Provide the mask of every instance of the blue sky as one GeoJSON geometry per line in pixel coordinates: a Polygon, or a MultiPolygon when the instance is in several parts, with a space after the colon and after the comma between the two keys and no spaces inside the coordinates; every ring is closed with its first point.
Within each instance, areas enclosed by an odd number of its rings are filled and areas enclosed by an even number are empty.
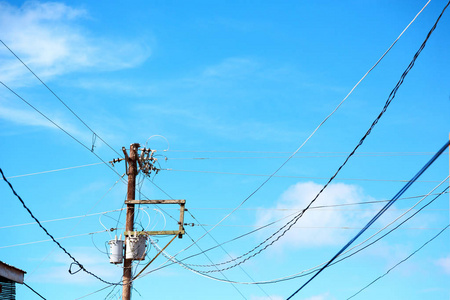
{"type": "MultiPolygon", "coordinates": [[[[166,251],[172,256],[205,234],[245,199],[298,148],[388,48],[428,1],[286,1],[282,3],[267,1],[199,1],[181,2],[139,1],[134,3],[101,1],[29,2],[0,2],[0,37],[69,107],[117,152],[135,142],[154,148],[162,171],[141,183],[141,198],[168,199],[158,187],[175,199],[186,199],[190,215],[186,215],[188,236],[175,240],[166,251]]],[[[122,269],[109,263],[104,244],[115,236],[104,228],[116,228],[123,233],[124,213],[119,213],[126,195],[126,185],[90,151],[94,135],[4,47],[0,45],[0,80],[85,145],[85,149],[2,86],[0,90],[0,132],[2,144],[0,167],[37,218],[45,225],[64,247],[90,270],[109,281],[120,281],[122,269]],[[20,176],[52,170],[61,171],[20,176]]],[[[370,135],[315,205],[338,205],[390,199],[415,174],[448,139],[450,98],[449,16],[446,12],[388,109],[370,135]]],[[[290,161],[271,180],[197,244],[176,256],[180,259],[229,240],[305,207],[351,152],[381,110],[387,98],[447,2],[432,0],[378,66],[368,75],[345,102],[290,161]]],[[[313,268],[329,259],[381,209],[381,203],[310,209],[295,227],[275,244],[237,268],[212,275],[239,282],[270,281],[313,268]]],[[[107,285],[85,274],[68,275],[70,260],[47,237],[32,220],[4,182],[0,187],[2,203],[0,260],[27,271],[26,282],[49,299],[77,299],[103,288],[107,285]]],[[[299,299],[346,299],[414,251],[449,224],[448,194],[444,194],[397,230],[366,249],[323,272],[294,298],[299,299]]],[[[132,299],[287,299],[309,276],[266,285],[230,284],[205,278],[176,264],[151,273],[135,281],[132,299]]],[[[450,268],[448,230],[403,264],[357,296],[361,299],[449,299],[450,268]]],[[[387,213],[355,243],[363,241],[402,215],[449,175],[447,150],[387,213]]],[[[249,251],[284,224],[283,220],[246,237],[185,261],[192,264],[220,263],[249,251]]],[[[145,206],[137,216],[137,228],[174,229],[177,208],[169,205],[163,211],[145,206]]],[[[93,152],[106,162],[119,156],[97,137],[93,152]]],[[[119,289],[107,288],[85,299],[119,299],[119,289]]],[[[18,299],[33,299],[31,291],[18,285],[18,299]]],[[[427,198],[398,220],[396,225],[432,199],[427,198]]],[[[168,261],[161,256],[147,270],[152,270],[168,261]]],[[[123,175],[124,163],[115,165],[116,172],[123,175]]],[[[163,247],[170,239],[162,236],[157,243],[163,247]]],[[[158,252],[151,246],[147,261],[158,252]]],[[[449,180],[433,193],[443,191],[449,180]]]]}

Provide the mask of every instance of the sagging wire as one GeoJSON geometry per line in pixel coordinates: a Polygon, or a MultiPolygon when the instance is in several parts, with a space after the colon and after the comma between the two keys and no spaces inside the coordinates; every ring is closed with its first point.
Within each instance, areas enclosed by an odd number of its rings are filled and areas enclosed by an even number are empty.
{"type": "MultiPolygon", "coordinates": [[[[167,261],[162,264],[158,267],[142,275],[141,277],[148,275],[151,273],[174,264],[178,264],[184,268],[204,277],[214,280],[229,283],[235,283],[248,285],[257,284],[271,284],[291,280],[313,274],[319,270],[319,268],[330,261],[326,261],[314,267],[298,272],[298,273],[283,277],[265,281],[253,282],[242,282],[225,280],[202,273],[190,267],[181,261],[188,259],[201,254],[204,252],[201,252],[179,260],[167,253],[166,254],[167,261]],[[171,264],[167,265],[170,260],[171,264]]],[[[424,196],[424,198],[419,201],[419,203],[431,195],[435,195],[435,197],[411,215],[387,232],[370,243],[330,264],[330,266],[338,263],[356,254],[374,244],[391,233],[396,230],[402,225],[418,214],[442,195],[448,191],[449,187],[446,187],[443,191],[437,194],[431,194],[431,192],[424,196]]],[[[379,231],[359,244],[354,246],[340,255],[346,254],[357,247],[363,245],[381,231],[379,231]]],[[[207,252],[218,247],[216,246],[203,251],[207,252]]],[[[387,225],[386,227],[391,226],[395,221],[387,225]]],[[[248,235],[246,233],[242,236],[248,235]]],[[[255,232],[254,230],[249,233],[255,232]]],[[[221,244],[228,243],[225,242],[221,244]]]]}
{"type": "MultiPolygon", "coordinates": [[[[424,200],[430,196],[434,191],[447,181],[450,176],[448,176],[443,180],[436,186],[426,195],[417,202],[411,207],[399,216],[372,235],[360,243],[354,246],[343,253],[342,254],[342,255],[347,253],[356,248],[363,245],[370,240],[392,225],[408,213],[417,206],[424,200]]],[[[194,265],[197,267],[211,267],[211,265],[194,265]]],[[[233,261],[234,260],[230,260],[221,264],[229,263],[233,261]]],[[[213,271],[206,271],[205,273],[215,272],[215,270],[211,270],[213,271]]],[[[229,268],[225,268],[221,270],[225,270],[229,268]]],[[[319,266],[326,264],[324,263],[319,266]]]]}
{"type": "Polygon", "coordinates": [[[37,222],[39,227],[44,231],[46,235],[48,235],[51,239],[67,256],[71,258],[73,262],[79,266],[84,272],[90,275],[106,284],[112,284],[121,285],[121,283],[117,283],[109,282],[100,277],[94,273],[87,270],[78,260],[59,243],[48,231],[40,222],[34,215],[28,207],[23,200],[17,193],[11,184],[6,178],[1,168],[0,167],[0,172],[2,176],[4,181],[8,184],[10,188],[13,193],[21,203],[22,205],[27,211],[33,219],[37,222]]]}
{"type": "MultiPolygon", "coordinates": [[[[271,246],[278,241],[291,229],[318,198],[322,193],[332,182],[337,176],[367,138],[378,123],[389,107],[403,83],[406,77],[413,67],[417,59],[425,47],[428,40],[435,29],[441,17],[450,3],[449,1],[428,33],[426,37],[403,73],[395,86],[391,91],[383,107],[366,132],[352,151],[334,173],[323,187],[309,203],[304,210],[280,228],[251,250],[246,253],[246,255],[256,250],[266,244],[265,246],[258,251],[241,262],[234,265],[235,266],[241,264],[270,247],[271,246]]],[[[229,217],[264,186],[269,180],[281,170],[288,161],[299,151],[312,135],[291,155],[291,156],[260,185],[235,208],[198,239],[194,242],[196,243],[206,236],[207,233],[215,229],[220,224],[229,217]]],[[[175,256],[189,249],[194,244],[192,244],[187,247],[179,251],[175,256]]],[[[328,119],[326,119],[320,124],[322,124],[328,119]]],[[[317,130],[321,125],[315,129],[317,130]]],[[[327,118],[331,116],[330,114],[327,118]]],[[[298,292],[297,290],[294,294],[298,292]]]]}

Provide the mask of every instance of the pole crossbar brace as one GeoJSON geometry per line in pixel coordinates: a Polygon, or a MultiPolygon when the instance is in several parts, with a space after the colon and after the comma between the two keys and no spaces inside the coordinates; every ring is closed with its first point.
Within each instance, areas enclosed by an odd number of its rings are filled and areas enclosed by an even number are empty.
{"type": "Polygon", "coordinates": [[[185,234],[184,226],[184,218],[185,206],[186,200],[184,199],[174,200],[176,199],[166,200],[137,200],[129,199],[124,202],[128,205],[145,204],[180,204],[180,219],[178,223],[179,225],[179,230],[163,231],[126,231],[124,236],[149,235],[178,235],[179,238],[182,238],[183,234],[185,234]]]}
{"type": "Polygon", "coordinates": [[[182,235],[186,232],[183,230],[182,231],[176,230],[167,230],[165,231],[125,231],[124,234],[126,236],[135,236],[144,235],[148,236],[161,235],[182,235]]]}
{"type": "Polygon", "coordinates": [[[184,205],[186,202],[187,201],[183,199],[181,200],[125,200],[125,204],[177,204],[184,205]]]}

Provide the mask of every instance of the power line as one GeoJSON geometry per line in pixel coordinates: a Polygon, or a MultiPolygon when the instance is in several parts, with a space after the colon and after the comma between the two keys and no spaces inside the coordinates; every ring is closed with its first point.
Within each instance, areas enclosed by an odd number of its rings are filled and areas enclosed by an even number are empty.
{"type": "MultiPolygon", "coordinates": [[[[349,258],[353,256],[384,238],[393,232],[398,229],[405,223],[415,216],[421,211],[423,210],[441,196],[445,191],[449,189],[447,186],[444,191],[440,193],[434,198],[427,203],[417,211],[390,230],[384,234],[368,244],[352,253],[342,258],[335,261],[335,262],[331,263],[329,267],[349,258]]],[[[315,267],[287,277],[263,283],[275,283],[292,279],[303,277],[317,272],[319,267],[324,265],[326,262],[315,267]]],[[[365,241],[347,250],[347,251],[341,254],[347,253],[356,247],[363,244],[365,241]]]]}
{"type": "MultiPolygon", "coordinates": [[[[374,241],[352,253],[330,264],[330,266],[342,261],[358,253],[363,250],[372,245],[386,236],[396,230],[402,225],[428,206],[449,189],[447,186],[446,188],[433,199],[426,204],[421,208],[388,232],[374,241]]],[[[268,281],[252,282],[244,282],[230,281],[234,283],[245,284],[268,284],[280,282],[306,276],[317,272],[319,267],[327,263],[327,261],[315,267],[305,270],[293,275],[268,281]]],[[[200,272],[191,268],[187,265],[177,260],[173,256],[168,258],[174,263],[171,264],[178,264],[187,269],[197,274],[205,277],[211,279],[224,282],[231,282],[229,281],[223,280],[200,272]]],[[[358,245],[341,254],[343,254],[347,252],[364,243],[374,236],[372,236],[367,239],[358,245]]],[[[437,186],[421,200],[417,204],[430,195],[438,186],[437,186]]],[[[145,275],[165,267],[167,266],[163,266],[151,271],[145,275]]],[[[200,253],[196,254],[191,256],[191,257],[202,254],[200,253]]],[[[390,225],[389,223],[385,228],[390,225]]],[[[447,178],[446,179],[441,182],[444,182],[447,178]]],[[[184,260],[188,258],[182,259],[184,260]]]]}
{"type": "MultiPolygon", "coordinates": [[[[116,185],[122,178],[125,174],[116,181],[114,183],[98,201],[92,205],[92,206],[85,215],[81,216],[81,220],[80,220],[71,228],[67,234],[70,234],[84,219],[98,204],[99,202],[103,200],[106,196],[116,185]]],[[[56,249],[57,247],[55,244],[55,247],[48,253],[46,257],[43,258],[39,264],[35,267],[33,271],[26,275],[28,280],[32,275],[41,265],[56,249]]]]}
{"type": "MultiPolygon", "coordinates": [[[[284,159],[289,157],[287,156],[243,156],[241,157],[170,157],[166,157],[166,160],[241,160],[252,159],[250,160],[263,159],[265,160],[270,159],[284,159]]],[[[360,153],[354,156],[365,157],[387,157],[397,156],[395,157],[402,156],[426,156],[433,155],[428,153],[426,154],[421,153],[419,154],[415,153],[405,154],[400,153],[396,154],[390,153],[375,153],[371,154],[365,153],[360,153]]],[[[329,153],[331,154],[313,155],[308,155],[305,153],[298,153],[292,158],[328,158],[341,157],[345,157],[349,154],[341,151],[341,154],[335,154],[329,153]]]]}
{"type": "MultiPolygon", "coordinates": [[[[389,202],[391,200],[376,200],[372,201],[367,201],[357,202],[338,204],[323,205],[315,206],[311,206],[310,209],[321,209],[321,210],[329,208],[341,207],[350,206],[370,204],[389,202]]],[[[263,210],[284,211],[301,211],[303,208],[263,208],[259,207],[257,208],[240,208],[241,211],[248,210],[263,210]]],[[[200,207],[189,207],[190,210],[230,210],[233,208],[222,208],[200,207]]],[[[403,197],[397,200],[406,200],[424,197],[425,195],[419,195],[417,196],[403,197]]],[[[433,209],[436,210],[449,210],[447,209],[433,209]]],[[[439,194],[431,194],[432,196],[439,194]]],[[[447,191],[443,193],[448,193],[447,191]]],[[[394,208],[390,210],[395,210],[394,208]]]]}
{"type": "MultiPolygon", "coordinates": [[[[434,188],[417,203],[413,207],[417,205],[426,198],[431,195],[436,195],[436,197],[430,201],[399,224],[388,232],[379,238],[358,250],[351,254],[331,264],[330,266],[335,264],[352,256],[370,246],[399,228],[402,225],[423,210],[443,194],[448,193],[449,186],[441,192],[437,194],[432,194],[432,192],[444,182],[448,177],[438,185],[438,186],[434,188]]],[[[325,262],[313,268],[299,272],[299,273],[282,278],[268,281],[252,283],[245,283],[241,282],[233,281],[234,283],[247,284],[266,284],[279,282],[305,276],[314,273],[314,268],[315,269],[325,264],[325,262]]],[[[296,213],[292,213],[292,214],[271,222],[258,228],[227,241],[221,243],[220,246],[237,240],[270,226],[291,216],[296,213]]],[[[344,254],[353,249],[363,244],[380,232],[380,231],[364,241],[343,253],[344,254]]],[[[196,253],[184,258],[178,261],[181,262],[200,255],[203,253],[196,253]]],[[[160,269],[167,267],[169,265],[165,265],[149,272],[143,275],[144,276],[149,274],[160,269]]],[[[207,252],[217,248],[220,245],[217,245],[204,250],[207,252]]],[[[183,264],[188,268],[190,268],[186,266],[202,266],[204,265],[187,264],[183,264]]],[[[206,276],[211,279],[220,280],[214,277],[206,276]]],[[[392,222],[383,228],[384,229],[393,223],[392,222]]],[[[192,269],[190,270],[194,272],[199,272],[193,269],[192,269]]],[[[178,262],[172,262],[170,265],[177,263],[178,262]]]]}
{"type": "MultiPolygon", "coordinates": [[[[225,172],[212,171],[190,170],[183,170],[168,168],[164,168],[159,170],[162,171],[184,172],[201,173],[213,174],[232,175],[251,176],[260,177],[269,177],[269,174],[255,174],[247,173],[225,172]]],[[[106,162],[102,162],[100,163],[95,163],[77,166],[63,168],[32,173],[12,176],[9,176],[8,179],[24,177],[44,174],[63,171],[80,168],[88,167],[103,164],[106,162]]],[[[375,179],[353,178],[337,178],[334,180],[357,181],[365,181],[388,182],[407,182],[407,180],[383,179],[375,179]]],[[[329,179],[326,177],[296,176],[290,175],[276,175],[272,177],[283,178],[311,179],[318,179],[320,180],[329,179]]],[[[437,181],[426,181],[417,181],[420,182],[438,182],[437,181]]]]}
{"type": "Polygon", "coordinates": [[[33,292],[41,298],[45,300],[47,299],[45,298],[41,295],[41,294],[36,291],[26,283],[24,281],[23,284],[27,287],[33,292]]]}
{"type": "MultiPolygon", "coordinates": [[[[222,250],[226,253],[229,258],[233,258],[232,257],[226,250],[211,234],[212,233],[208,233],[208,234],[214,241],[217,245],[219,245],[222,250]]],[[[239,266],[240,270],[252,281],[255,282],[255,280],[249,274],[249,273],[244,270],[242,266],[239,266]]],[[[257,285],[260,290],[270,299],[272,299],[268,293],[259,285],[257,285]]],[[[188,212],[194,220],[198,222],[198,221],[190,211],[189,209],[188,212]]],[[[203,229],[205,231],[204,225],[200,225],[203,229]]],[[[214,265],[217,270],[218,268],[216,264],[215,263],[214,265]]],[[[224,274],[223,276],[227,279],[228,279],[224,274]]],[[[194,240],[189,236],[191,238],[192,242],[194,240]]],[[[211,263],[213,262],[209,259],[211,262],[211,263]]],[[[222,271],[221,274],[223,274],[222,271]]]]}
{"type": "Polygon", "coordinates": [[[97,137],[112,150],[121,157],[123,156],[113,148],[105,141],[95,132],[72,110],[54,91],[37,76],[35,72],[34,72],[29,68],[27,64],[25,64],[1,39],[0,42],[20,61],[37,79],[55,96],[72,114],[87,128],[92,132],[93,136],[93,141],[92,145],[91,152],[93,152],[95,141],[97,137]]]}
{"type": "Polygon", "coordinates": [[[394,204],[397,198],[398,198],[413,184],[415,180],[423,174],[428,168],[444,151],[450,144],[450,141],[447,141],[444,145],[435,155],[431,160],[427,162],[417,174],[392,198],[392,200],[385,205],[366,225],[363,229],[359,232],[343,247],[334,255],[332,259],[326,264],[305,283],[299,288],[290,296],[286,299],[289,300],[294,296],[307,285],[326,268],[340,255],[363,233],[386,211],[388,210],[390,206],[394,204]]]}
{"type": "MultiPolygon", "coordinates": [[[[217,245],[217,247],[220,247],[227,255],[231,257],[230,255],[225,249],[222,245],[224,244],[219,244],[217,240],[212,236],[212,234],[207,231],[204,227],[200,225],[206,233],[207,234],[212,238],[217,245]]],[[[155,183],[151,180],[150,180],[146,177],[152,184],[167,196],[171,199],[173,199],[173,197],[171,196],[165,191],[155,183]]],[[[190,245],[192,245],[196,244],[196,246],[200,249],[201,249],[197,243],[188,235],[191,240],[192,240],[193,244],[190,245]]],[[[242,268],[240,269],[252,280],[253,280],[251,276],[242,268]]],[[[196,220],[196,219],[192,213],[188,210],[187,209],[188,213],[192,216],[192,218],[196,220]]],[[[271,298],[265,291],[261,288],[262,291],[270,298],[271,298]]],[[[206,251],[200,250],[203,251],[199,253],[204,254],[206,255],[206,251]]],[[[219,272],[228,280],[226,276],[220,271],[219,272]]],[[[171,217],[176,221],[178,220],[174,219],[169,213],[170,218],[171,217]]],[[[206,257],[212,262],[208,256],[206,257]]],[[[216,264],[213,264],[217,269],[216,264]]],[[[239,293],[241,292],[237,289],[239,293]]],[[[160,206],[155,205],[158,207],[160,206]]]]}
{"type": "MultiPolygon", "coordinates": [[[[372,238],[391,225],[397,221],[409,212],[419,204],[432,193],[444,183],[446,182],[449,177],[448,177],[443,180],[426,195],[420,200],[410,208],[394,220],[372,235],[368,238],[357,245],[342,253],[340,255],[344,254],[361,245],[365,243],[372,238]]],[[[235,258],[235,259],[227,261],[220,263],[221,265],[233,262],[235,260],[242,258],[248,254],[248,252],[245,254],[235,258]]],[[[235,267],[235,266],[240,264],[249,259],[250,258],[247,258],[242,261],[236,264],[229,267],[226,267],[220,270],[227,270],[235,267]]],[[[212,267],[209,265],[196,265],[194,266],[201,267],[212,267]]],[[[210,270],[212,271],[201,271],[204,273],[208,273],[217,272],[214,270],[210,270]]],[[[263,250],[261,250],[255,254],[254,254],[250,257],[252,257],[261,252],[263,250]]]]}
{"type": "MultiPolygon", "coordinates": [[[[291,228],[302,229],[334,229],[351,230],[362,229],[362,227],[342,226],[295,226],[291,228]]],[[[242,225],[236,224],[238,225],[219,225],[222,227],[234,227],[247,228],[251,227],[253,228],[257,228],[260,226],[256,225],[242,225]]],[[[412,227],[410,228],[404,228],[402,229],[415,230],[435,230],[439,228],[431,227],[412,227]]],[[[214,226],[214,224],[198,224],[192,223],[193,226],[214,226]]],[[[276,226],[269,226],[265,228],[279,228],[276,226]]],[[[371,227],[371,229],[375,230],[381,228],[375,228],[371,227]]]]}
{"type": "MultiPolygon", "coordinates": [[[[260,253],[276,242],[290,230],[317,199],[338,174],[357,150],[364,142],[384,114],[395,97],[398,90],[403,83],[407,75],[414,65],[416,60],[424,48],[429,38],[434,31],[442,15],[447,7],[450,3],[450,0],[443,10],[433,26],[428,33],[425,39],[415,54],[413,58],[401,76],[399,80],[389,95],[383,108],[359,142],[335,173],[322,188],[309,204],[307,205],[305,209],[274,233],[267,238],[255,248],[250,251],[251,252],[255,250],[281,232],[273,241],[251,256],[240,262],[240,264],[260,253]]],[[[216,224],[218,225],[227,218],[238,208],[242,205],[264,185],[272,177],[270,177],[260,186],[235,209],[216,224]]],[[[273,175],[287,163],[287,161],[278,169],[273,174],[273,175]]],[[[440,149],[441,153],[447,149],[440,149]]],[[[406,186],[410,185],[411,181],[406,184],[406,186]]],[[[211,231],[216,227],[212,227],[211,231]]]]}
{"type": "MultiPolygon", "coordinates": [[[[211,264],[215,265],[209,256],[203,250],[198,244],[197,242],[196,244],[197,248],[201,251],[202,254],[206,256],[206,257],[210,262],[211,264]]],[[[246,298],[240,289],[233,283],[231,283],[231,284],[236,291],[241,295],[243,299],[247,299],[246,298]]],[[[227,280],[228,280],[228,278],[223,272],[219,271],[223,277],[227,280]]],[[[186,232],[187,235],[191,240],[193,243],[194,241],[190,235],[186,232]]],[[[153,245],[155,245],[154,241],[151,239],[150,239],[153,245]]],[[[216,269],[218,269],[217,266],[216,269]]],[[[218,245],[217,241],[216,242],[218,245]]]]}
{"type": "MultiPolygon", "coordinates": [[[[388,224],[384,226],[384,227],[362,242],[343,253],[341,254],[344,254],[349,251],[365,243],[369,240],[394,223],[398,220],[405,215],[419,204],[438,188],[444,183],[446,182],[449,177],[448,177],[443,180],[426,195],[410,208],[394,220],[388,224]]],[[[245,254],[235,258],[235,259],[227,261],[220,263],[221,265],[233,262],[233,261],[241,258],[247,255],[249,253],[245,253],[245,254]]],[[[192,265],[190,266],[205,267],[210,267],[210,265],[192,265]]],[[[226,268],[222,269],[225,270],[230,269],[236,266],[237,265],[233,265],[233,266],[226,268]]],[[[207,273],[212,272],[216,272],[214,271],[207,271],[207,273]]],[[[283,218],[279,220],[280,222],[283,218]]],[[[286,218],[288,217],[290,216],[286,216],[286,218]]]]}
{"type": "MultiPolygon", "coordinates": [[[[291,158],[295,156],[312,137],[323,124],[335,113],[367,75],[372,71],[391,49],[403,34],[421,13],[423,11],[430,1],[429,0],[425,5],[407,26],[397,38],[378,60],[365,74],[355,85],[345,97],[327,117],[321,122],[301,145],[265,180],[251,193],[231,212],[219,221],[217,225],[221,223],[237,210],[240,207],[255,194],[274,176],[289,162],[291,158]]],[[[383,109],[379,115],[375,120],[367,132],[356,147],[350,154],[335,174],[331,178],[329,181],[310,204],[311,205],[320,194],[337,175],[341,169],[364,141],[378,121],[384,113],[392,100],[407,74],[414,64],[416,58],[423,48],[428,36],[423,45],[422,49],[420,49],[402,76],[399,82],[389,96],[383,109]]],[[[174,256],[176,256],[180,253],[190,248],[193,244],[180,251],[174,256]]],[[[206,236],[206,233],[199,238],[194,242],[197,242],[206,236]]],[[[216,227],[212,227],[209,231],[213,230],[216,227]]]]}
{"type": "Polygon", "coordinates": [[[112,283],[105,280],[101,278],[95,274],[89,271],[79,262],[55,239],[39,221],[34,215],[31,211],[26,205],[22,199],[16,192],[11,184],[6,178],[1,168],[0,167],[0,172],[2,176],[4,181],[8,184],[10,188],[13,193],[19,200],[23,206],[34,220],[38,223],[39,227],[47,234],[60,249],[70,257],[79,268],[88,274],[105,283],[115,285],[120,285],[120,283],[112,283]]]}
{"type": "MultiPolygon", "coordinates": [[[[235,150],[156,150],[159,151],[166,152],[189,153],[221,153],[244,154],[290,154],[293,152],[285,151],[257,151],[235,150]]],[[[382,151],[378,152],[360,152],[354,156],[424,156],[433,155],[433,152],[401,151],[391,152],[382,151]]],[[[343,156],[347,156],[350,152],[334,151],[330,151],[326,152],[322,151],[308,151],[297,153],[295,157],[301,156],[312,157],[326,157],[343,156]]],[[[170,159],[203,159],[201,158],[167,158],[170,159]]],[[[218,157],[207,157],[204,159],[214,159],[218,157]]],[[[271,158],[288,158],[284,156],[282,157],[268,157],[271,158]]],[[[259,157],[241,157],[244,158],[261,158],[259,157]]],[[[223,157],[223,159],[227,159],[229,157],[223,157]]],[[[235,156],[230,158],[236,158],[235,156]]]]}
{"type": "MultiPolygon", "coordinates": [[[[104,290],[112,286],[113,285],[107,285],[107,286],[95,291],[83,296],[76,298],[75,300],[81,299],[89,296],[104,290]]],[[[115,289],[115,286],[114,287],[115,289]]]]}
{"type": "Polygon", "coordinates": [[[46,119],[59,129],[65,133],[83,147],[93,154],[114,172],[119,176],[121,176],[118,172],[105,161],[96,153],[92,151],[89,147],[84,144],[63,128],[39,110],[29,102],[22,97],[0,80],[0,84],[1,84],[16,96],[46,119]]]}
{"type": "MultiPolygon", "coordinates": [[[[389,202],[391,200],[379,200],[375,201],[370,201],[349,203],[341,204],[325,205],[315,206],[311,206],[310,209],[314,209],[327,210],[328,208],[332,208],[350,206],[381,203],[389,202]]],[[[72,219],[88,217],[92,216],[101,215],[113,212],[123,211],[125,208],[118,209],[94,213],[68,217],[54,219],[41,221],[41,223],[45,223],[52,222],[68,220],[72,219]]],[[[302,208],[240,208],[241,211],[293,211],[297,212],[302,210],[302,208]]],[[[189,207],[189,211],[196,210],[230,210],[233,208],[214,208],[208,207],[204,208],[196,207],[189,207]]],[[[0,229],[4,229],[9,228],[25,226],[37,224],[36,222],[25,223],[12,225],[1,226],[0,229]]],[[[418,196],[404,197],[397,200],[406,200],[424,197],[426,195],[420,195],[418,196]]],[[[450,209],[430,209],[427,211],[447,211],[450,209]]],[[[360,209],[359,211],[366,211],[375,210],[377,209],[360,209]]],[[[212,226],[214,225],[203,224],[203,226],[212,226]]],[[[349,209],[339,209],[338,210],[346,211],[349,209]]],[[[404,209],[390,209],[393,210],[406,210],[404,209]]],[[[166,213],[170,208],[163,211],[166,213]]],[[[437,195],[439,194],[431,194],[431,196],[437,195]]],[[[431,228],[422,228],[425,229],[433,229],[431,228]]],[[[8,179],[12,177],[7,177],[8,179]]]]}
{"type": "Polygon", "coordinates": [[[26,174],[11,176],[7,177],[7,179],[11,179],[16,178],[31,176],[44,174],[56,172],[63,171],[80,168],[104,164],[104,162],[99,162],[101,163],[95,163],[77,166],[63,168],[59,169],[44,171],[26,174]]]}
{"type": "MultiPolygon", "coordinates": [[[[374,244],[396,230],[402,225],[408,221],[432,203],[437,199],[449,189],[447,186],[442,192],[438,193],[436,197],[435,197],[417,211],[407,218],[401,222],[389,231],[370,243],[350,254],[346,256],[331,263],[329,267],[347,259],[355,255],[365,249],[374,244]]],[[[304,270],[295,274],[279,278],[266,281],[252,282],[244,282],[232,281],[230,282],[241,284],[251,285],[252,284],[272,284],[306,276],[317,272],[319,267],[321,267],[329,261],[323,263],[310,269],[304,270]]],[[[169,266],[175,264],[182,264],[184,268],[188,269],[193,272],[203,276],[207,278],[219,281],[225,282],[229,282],[200,272],[191,268],[186,264],[181,262],[185,260],[199,255],[203,253],[197,253],[178,261],[174,261],[174,259],[168,258],[173,262],[169,265],[164,265],[152,270],[142,276],[148,275],[153,272],[169,266]]],[[[374,236],[372,236],[367,239],[361,243],[355,246],[343,253],[341,255],[346,253],[358,246],[361,245],[374,236]]],[[[215,246],[205,250],[206,252],[218,247],[219,246],[215,246]]],[[[255,230],[248,233],[241,236],[241,237],[252,233],[258,230],[255,230]]],[[[237,239],[235,239],[222,243],[222,245],[237,239]]],[[[425,195],[424,199],[430,195],[431,195],[431,191],[428,195],[425,195]]]]}
{"type": "MultiPolygon", "coordinates": [[[[117,228],[111,228],[114,230],[108,229],[110,230],[104,230],[93,232],[80,234],[68,236],[60,237],[54,239],[56,240],[60,240],[64,239],[77,237],[89,235],[93,235],[95,234],[107,232],[119,229],[117,228]]],[[[43,240],[30,242],[18,244],[4,246],[0,246],[0,249],[27,245],[41,243],[45,242],[54,241],[51,239],[45,239],[47,240],[43,240]]]]}
{"type": "MultiPolygon", "coordinates": [[[[49,220],[41,221],[41,223],[46,223],[51,222],[68,220],[72,219],[81,218],[92,216],[105,214],[107,213],[121,211],[125,209],[123,208],[119,209],[113,210],[103,212],[88,214],[76,216],[61,218],[49,220]]],[[[13,225],[9,225],[0,227],[0,229],[10,228],[15,227],[19,227],[24,226],[37,224],[37,222],[29,222],[31,223],[26,223],[13,225]]]]}
{"type": "Polygon", "coordinates": [[[408,256],[399,262],[389,269],[382,275],[378,277],[354,294],[348,298],[347,299],[347,300],[353,298],[364,290],[372,285],[377,281],[387,275],[391,271],[401,264],[406,261],[435,239],[440,235],[447,229],[450,227],[450,225],[448,225],[445,227],[438,233],[430,239],[423,244],[421,246],[408,256]]]}
{"type": "MultiPolygon", "coordinates": [[[[284,175],[280,175],[260,174],[243,173],[231,172],[205,171],[195,170],[183,170],[168,168],[164,168],[159,170],[164,171],[186,172],[197,173],[215,174],[228,175],[252,176],[259,177],[282,178],[305,179],[311,179],[326,180],[330,178],[326,177],[320,177],[302,176],[284,175]]],[[[408,180],[383,179],[372,179],[350,178],[335,178],[335,180],[350,181],[363,181],[386,182],[407,182],[408,180]]],[[[433,183],[438,181],[418,181],[421,182],[429,182],[433,183]]]]}

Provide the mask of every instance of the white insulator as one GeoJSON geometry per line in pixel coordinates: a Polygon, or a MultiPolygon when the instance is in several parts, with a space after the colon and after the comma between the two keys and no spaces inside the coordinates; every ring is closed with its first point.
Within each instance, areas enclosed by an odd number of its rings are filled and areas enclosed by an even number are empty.
{"type": "Polygon", "coordinates": [[[122,240],[117,240],[117,235],[115,240],[110,240],[108,243],[110,247],[110,263],[117,264],[121,264],[123,261],[123,245],[124,241],[122,240]]]}
{"type": "Polygon", "coordinates": [[[126,240],[126,259],[139,260],[145,260],[145,256],[146,244],[147,237],[143,235],[140,235],[136,236],[129,236],[126,240]]]}

